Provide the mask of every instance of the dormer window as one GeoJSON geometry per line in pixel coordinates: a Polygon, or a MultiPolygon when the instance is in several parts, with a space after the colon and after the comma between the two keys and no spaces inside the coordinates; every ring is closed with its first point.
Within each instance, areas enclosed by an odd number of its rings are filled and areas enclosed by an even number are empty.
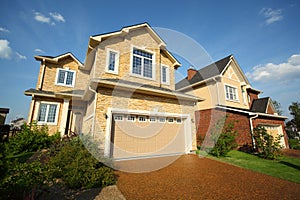
{"type": "Polygon", "coordinates": [[[161,83],[164,84],[169,85],[170,83],[169,78],[170,80],[169,75],[169,67],[164,65],[162,65],[161,68],[161,83]]]}
{"type": "Polygon", "coordinates": [[[137,48],[133,48],[132,55],[132,61],[131,74],[142,77],[152,79],[154,79],[154,56],[153,54],[147,51],[138,49],[137,48]]]}
{"type": "Polygon", "coordinates": [[[238,99],[237,88],[227,85],[225,85],[226,99],[227,100],[238,101],[238,99]]]}
{"type": "Polygon", "coordinates": [[[64,86],[73,87],[75,82],[75,71],[66,69],[61,69],[60,67],[57,71],[56,84],[59,85],[64,86]]]}

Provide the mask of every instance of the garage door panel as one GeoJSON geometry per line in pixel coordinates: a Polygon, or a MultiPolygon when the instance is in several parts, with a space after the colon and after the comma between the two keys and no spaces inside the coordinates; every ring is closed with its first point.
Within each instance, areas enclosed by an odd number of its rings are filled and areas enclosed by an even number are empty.
{"type": "Polygon", "coordinates": [[[113,136],[114,138],[113,143],[113,157],[117,159],[144,156],[150,156],[162,154],[184,153],[185,140],[184,139],[184,123],[177,124],[176,122],[171,123],[165,122],[166,123],[161,123],[156,120],[155,122],[141,122],[137,121],[133,122],[124,120],[126,121],[114,121],[112,130],[114,130],[113,136]]]}

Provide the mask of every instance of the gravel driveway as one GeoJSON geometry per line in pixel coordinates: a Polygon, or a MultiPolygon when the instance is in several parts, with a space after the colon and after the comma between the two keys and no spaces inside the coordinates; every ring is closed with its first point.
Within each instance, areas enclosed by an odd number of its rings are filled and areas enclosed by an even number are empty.
{"type": "MultiPolygon", "coordinates": [[[[184,155],[169,166],[153,172],[145,173],[133,173],[117,172],[118,177],[119,175],[117,186],[122,193],[128,200],[133,199],[252,199],[300,199],[300,184],[295,183],[283,180],[227,164],[223,163],[207,158],[200,158],[195,155],[184,155]]],[[[161,159],[149,159],[143,164],[161,162],[161,159]]],[[[135,161],[128,161],[124,164],[131,166],[135,161]]]]}

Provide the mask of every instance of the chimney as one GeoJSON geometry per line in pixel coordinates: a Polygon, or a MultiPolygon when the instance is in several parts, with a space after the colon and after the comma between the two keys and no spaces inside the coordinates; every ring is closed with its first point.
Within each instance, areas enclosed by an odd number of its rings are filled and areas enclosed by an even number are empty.
{"type": "Polygon", "coordinates": [[[188,80],[191,80],[197,72],[197,70],[192,66],[191,65],[187,71],[188,76],[188,80]]]}

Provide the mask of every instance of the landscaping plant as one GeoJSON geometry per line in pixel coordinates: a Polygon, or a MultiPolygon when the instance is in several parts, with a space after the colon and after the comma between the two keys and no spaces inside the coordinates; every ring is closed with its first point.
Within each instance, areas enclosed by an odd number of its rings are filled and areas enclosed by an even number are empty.
{"type": "Polygon", "coordinates": [[[211,133],[212,139],[215,145],[214,146],[209,153],[217,157],[223,156],[221,157],[223,157],[227,155],[229,151],[234,150],[237,146],[237,144],[235,140],[237,133],[234,129],[234,121],[231,121],[227,123],[223,123],[226,121],[226,118],[223,118],[219,120],[218,121],[215,128],[211,133]]]}
{"type": "Polygon", "coordinates": [[[280,145],[280,140],[282,136],[275,137],[267,133],[266,129],[264,127],[260,126],[259,126],[255,128],[254,127],[253,133],[254,141],[255,139],[256,150],[259,156],[266,159],[274,159],[278,157],[282,148],[280,145]]]}

